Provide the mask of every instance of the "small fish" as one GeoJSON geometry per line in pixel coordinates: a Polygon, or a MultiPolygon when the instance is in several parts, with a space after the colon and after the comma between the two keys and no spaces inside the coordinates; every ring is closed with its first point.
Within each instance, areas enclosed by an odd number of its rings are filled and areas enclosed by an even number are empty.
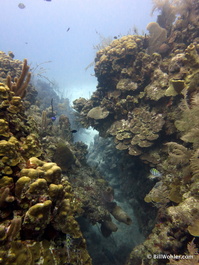
{"type": "Polygon", "coordinates": [[[70,28],[69,26],[67,29],[67,33],[70,29],[70,28]]]}
{"type": "Polygon", "coordinates": [[[162,175],[157,169],[153,168],[151,168],[150,171],[151,175],[149,175],[149,178],[152,179],[156,178],[160,178],[162,175]]]}
{"type": "Polygon", "coordinates": [[[53,97],[51,100],[51,111],[52,111],[50,115],[51,120],[54,122],[56,119],[56,117],[54,113],[53,104],[53,97]]]}
{"type": "Polygon", "coordinates": [[[76,133],[78,131],[76,130],[71,130],[71,133],[76,133]]]}
{"type": "Polygon", "coordinates": [[[52,1],[50,0],[44,0],[47,1],[52,1]]]}
{"type": "Polygon", "coordinates": [[[25,7],[26,6],[22,3],[19,3],[18,6],[20,9],[24,9],[25,7]]]}

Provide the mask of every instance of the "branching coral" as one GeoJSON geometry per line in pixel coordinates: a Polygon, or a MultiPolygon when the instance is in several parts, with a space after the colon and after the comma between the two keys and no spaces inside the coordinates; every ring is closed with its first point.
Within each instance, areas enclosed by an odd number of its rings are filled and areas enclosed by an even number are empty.
{"type": "Polygon", "coordinates": [[[21,74],[19,77],[20,78],[15,77],[14,82],[15,83],[12,83],[10,74],[7,77],[7,85],[10,89],[10,90],[14,92],[16,96],[21,96],[19,97],[24,98],[26,94],[26,90],[30,81],[31,77],[31,73],[29,72],[29,68],[30,68],[27,64],[27,59],[24,59],[24,61],[21,74]]]}

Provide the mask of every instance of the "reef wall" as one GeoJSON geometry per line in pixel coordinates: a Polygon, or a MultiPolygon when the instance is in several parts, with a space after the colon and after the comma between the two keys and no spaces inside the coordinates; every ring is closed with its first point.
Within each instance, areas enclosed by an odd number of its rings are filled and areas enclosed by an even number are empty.
{"type": "Polygon", "coordinates": [[[117,219],[118,223],[131,224],[131,219],[123,209],[114,201],[113,190],[105,179],[94,169],[89,166],[86,161],[87,147],[84,143],[80,142],[73,143],[73,139],[71,126],[68,113],[72,114],[67,99],[60,99],[48,84],[40,83],[46,98],[46,102],[41,102],[41,97],[37,97],[36,87],[29,83],[31,75],[27,60],[21,62],[10,56],[1,51],[0,56],[1,71],[0,96],[0,163],[1,167],[0,182],[0,263],[5,264],[61,264],[93,264],[87,249],[86,241],[82,234],[77,220],[85,218],[93,225],[98,223],[103,237],[108,237],[118,230],[118,226],[112,220],[112,215],[117,219]]]}
{"type": "Polygon", "coordinates": [[[62,175],[61,169],[56,163],[44,161],[42,158],[43,149],[38,136],[31,131],[33,131],[24,112],[25,108],[20,96],[16,96],[7,85],[0,83],[0,90],[0,163],[1,167],[0,186],[0,260],[1,264],[45,264],[65,264],[66,261],[70,263],[77,264],[82,261],[85,264],[91,264],[91,259],[86,249],[86,243],[83,237],[75,217],[81,210],[79,203],[75,198],[70,184],[67,177],[62,175]]]}
{"type": "MultiPolygon", "coordinates": [[[[74,107],[79,113],[79,120],[84,127],[91,126],[98,130],[101,137],[110,137],[114,139],[116,149],[123,151],[124,155],[132,156],[132,160],[138,159],[147,169],[154,168],[161,172],[160,176],[155,179],[156,183],[150,192],[143,197],[143,201],[157,207],[156,225],[144,243],[136,247],[132,252],[126,264],[130,265],[153,264],[168,264],[168,259],[153,260],[153,254],[182,254],[186,252],[187,243],[191,241],[198,236],[198,220],[199,216],[198,199],[198,179],[199,125],[198,121],[199,109],[199,33],[199,3],[195,0],[188,1],[170,1],[154,1],[154,9],[161,10],[157,22],[153,22],[148,25],[149,36],[128,35],[115,40],[107,47],[97,52],[95,62],[95,74],[98,80],[97,89],[88,101],[82,97],[74,101],[74,107]]],[[[143,183],[143,189],[138,192],[144,193],[146,189],[143,183]]],[[[131,185],[127,189],[131,194],[131,185]]],[[[198,243],[197,238],[194,243],[198,243]]]]}

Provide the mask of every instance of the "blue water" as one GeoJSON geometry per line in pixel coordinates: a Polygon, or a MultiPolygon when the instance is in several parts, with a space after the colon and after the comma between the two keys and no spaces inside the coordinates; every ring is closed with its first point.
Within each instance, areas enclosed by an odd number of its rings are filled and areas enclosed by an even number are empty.
{"type": "Polygon", "coordinates": [[[45,76],[59,85],[60,89],[65,96],[73,100],[81,96],[89,97],[95,89],[97,81],[94,75],[93,66],[86,71],[85,69],[94,59],[96,50],[92,47],[100,42],[99,34],[105,37],[111,37],[128,34],[135,25],[140,35],[146,33],[146,25],[152,21],[156,21],[156,17],[151,17],[150,14],[152,7],[152,0],[67,0],[53,0],[49,2],[43,0],[20,0],[26,7],[23,9],[18,8],[19,0],[0,0],[1,15],[0,32],[0,50],[7,52],[11,50],[15,55],[15,59],[22,59],[27,58],[32,67],[42,63],[41,67],[45,68],[45,76]],[[67,31],[68,27],[71,30],[67,31]],[[43,63],[50,61],[49,63],[43,63]]]}

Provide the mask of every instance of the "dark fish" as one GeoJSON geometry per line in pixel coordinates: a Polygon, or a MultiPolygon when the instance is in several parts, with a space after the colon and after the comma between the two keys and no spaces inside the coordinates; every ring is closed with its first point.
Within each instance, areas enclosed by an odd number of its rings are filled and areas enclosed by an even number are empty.
{"type": "Polygon", "coordinates": [[[53,102],[53,97],[51,100],[51,111],[52,111],[50,115],[51,120],[54,122],[56,119],[56,117],[54,113],[53,102]]]}
{"type": "Polygon", "coordinates": [[[114,39],[117,39],[119,37],[115,36],[114,35],[114,39]]]}
{"type": "Polygon", "coordinates": [[[50,0],[44,0],[47,1],[52,1],[50,0]]]}
{"type": "Polygon", "coordinates": [[[71,130],[71,133],[76,133],[78,131],[76,130],[71,130]]]}
{"type": "Polygon", "coordinates": [[[70,26],[67,30],[67,33],[70,29],[70,26]]]}
{"type": "Polygon", "coordinates": [[[20,9],[24,9],[25,7],[26,6],[22,3],[19,3],[18,6],[20,9]]]}

